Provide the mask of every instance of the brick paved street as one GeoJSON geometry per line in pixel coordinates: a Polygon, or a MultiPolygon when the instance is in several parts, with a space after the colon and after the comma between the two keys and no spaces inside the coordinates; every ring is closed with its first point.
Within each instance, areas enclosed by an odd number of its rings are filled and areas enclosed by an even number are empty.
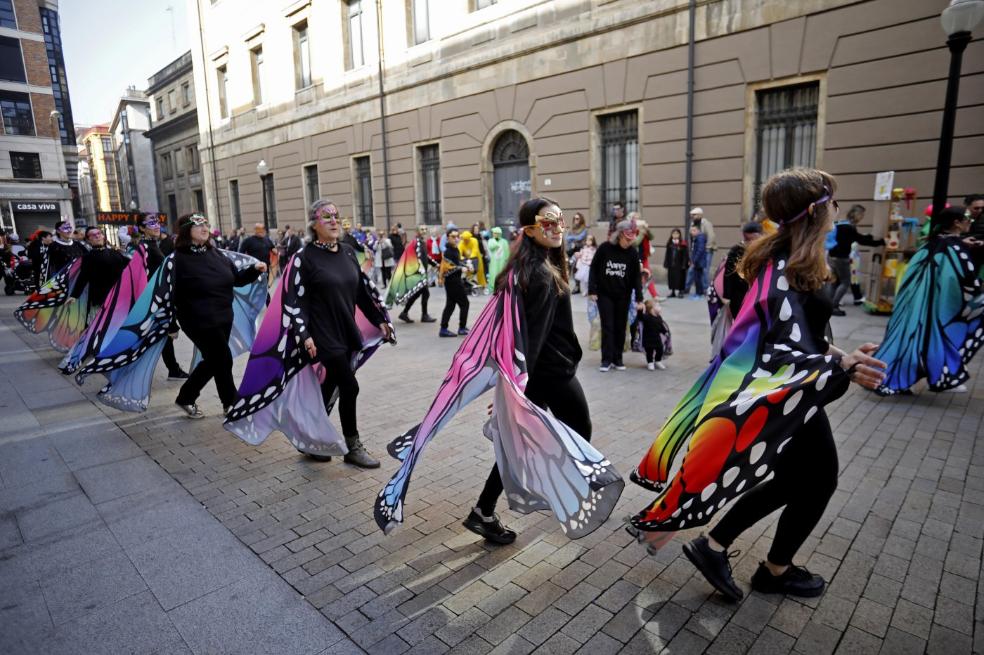
{"type": "MultiPolygon", "coordinates": [[[[301,623],[292,637],[280,616],[271,620],[296,652],[352,652],[569,653],[789,653],[984,653],[984,582],[981,571],[984,524],[984,447],[978,446],[984,393],[979,357],[972,365],[972,392],[882,400],[855,388],[828,410],[840,450],[840,483],[827,512],[796,560],[831,581],[824,597],[803,601],[750,593],[748,580],[770,545],[775,516],[752,529],[736,543],[735,577],[746,592],[745,601],[732,606],[716,595],[681,554],[679,543],[695,535],[685,531],[653,557],[621,530],[620,519],[642,507],[653,495],[629,483],[610,522],[587,538],[570,542],[547,514],[517,515],[499,507],[505,523],[520,533],[515,545],[490,547],[461,527],[494,457],[481,432],[485,402],[463,412],[430,446],[415,474],[403,527],[384,537],[372,520],[372,501],[397,464],[386,456],[381,470],[363,471],[338,462],[318,463],[299,456],[280,435],[256,449],[221,430],[213,387],[207,389],[203,408],[212,415],[199,423],[181,418],[172,405],[177,384],[159,380],[149,412],[136,416],[71,400],[79,416],[108,416],[134,443],[206,508],[209,513],[351,640],[300,641],[301,623]]],[[[597,353],[587,353],[579,375],[591,406],[596,444],[627,478],[665,416],[706,363],[708,330],[704,303],[677,299],[664,304],[676,351],[665,371],[647,372],[640,354],[627,355],[628,371],[599,374],[597,353]]],[[[382,349],[360,373],[360,428],[365,442],[382,459],[387,441],[420,419],[447,367],[457,340],[438,340],[434,326],[398,326],[399,347],[382,349]]],[[[2,565],[27,540],[30,516],[6,506],[16,482],[9,468],[1,467],[0,589],[11,587],[13,573],[2,565]]],[[[840,346],[880,339],[886,321],[852,309],[832,325],[840,346]]],[[[30,336],[11,319],[12,299],[0,299],[0,322],[53,366],[58,359],[41,339],[30,336]]],[[[35,364],[15,374],[4,368],[9,385],[31,384],[54,371],[35,364]]],[[[47,609],[36,608],[38,627],[59,623],[58,599],[70,596],[44,593],[47,609]]],[[[181,627],[177,643],[196,652],[217,652],[205,637],[195,642],[181,627]]],[[[9,459],[18,442],[10,430],[0,442],[0,460],[9,459]]],[[[575,320],[586,344],[586,320],[578,297],[575,320]]],[[[187,595],[177,586],[168,609],[180,608],[187,595]]],[[[43,401],[58,413],[62,391],[43,401]]],[[[100,384],[93,378],[83,389],[91,399],[100,384]]],[[[188,341],[181,339],[178,358],[189,359],[188,341]]],[[[188,536],[218,527],[185,526],[188,536]]],[[[440,290],[431,300],[432,312],[444,304],[440,290]]],[[[20,419],[7,403],[3,422],[20,419]]],[[[0,634],[9,613],[0,606],[0,634]]],[[[187,558],[203,556],[188,546],[187,558]]]]}

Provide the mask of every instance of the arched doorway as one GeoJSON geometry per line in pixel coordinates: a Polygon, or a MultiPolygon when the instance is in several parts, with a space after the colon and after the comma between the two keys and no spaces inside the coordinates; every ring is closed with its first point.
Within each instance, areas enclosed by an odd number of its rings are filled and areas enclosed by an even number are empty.
{"type": "Polygon", "coordinates": [[[517,225],[517,213],[520,205],[531,197],[531,181],[529,161],[529,147],[524,137],[517,130],[506,130],[496,140],[492,150],[491,157],[493,168],[493,208],[495,225],[502,227],[517,225]]]}

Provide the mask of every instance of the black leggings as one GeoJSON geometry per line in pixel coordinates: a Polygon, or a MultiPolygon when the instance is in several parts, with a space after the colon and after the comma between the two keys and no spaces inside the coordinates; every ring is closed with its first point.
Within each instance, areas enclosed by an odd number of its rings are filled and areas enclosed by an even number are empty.
{"type": "Polygon", "coordinates": [[[644,345],[647,363],[660,362],[663,358],[663,344],[661,339],[654,343],[655,344],[644,345]]]}
{"type": "Polygon", "coordinates": [[[773,478],[757,486],[740,496],[724,517],[708,534],[727,549],[743,531],[783,506],[774,538],[767,560],[776,565],[790,565],[793,557],[819,521],[837,485],[838,457],[829,422],[824,411],[820,410],[809,422],[799,429],[776,460],[773,478]]]}
{"type": "Polygon", "coordinates": [[[447,329],[454,310],[455,306],[459,306],[459,328],[466,328],[469,305],[469,301],[463,283],[459,275],[445,280],[446,302],[442,315],[441,326],[442,329],[447,329]]]}
{"type": "Polygon", "coordinates": [[[235,403],[237,394],[232,372],[233,359],[228,345],[232,324],[202,329],[189,327],[182,324],[182,328],[201,354],[202,360],[195,368],[180,389],[176,402],[183,405],[192,404],[196,402],[202,390],[210,379],[214,379],[218,394],[223,406],[229,406],[235,403]]]}
{"type": "Polygon", "coordinates": [[[417,299],[419,297],[421,301],[422,316],[427,316],[428,313],[427,308],[430,294],[428,289],[425,285],[419,293],[415,295],[407,302],[403,311],[404,314],[409,315],[410,310],[417,299]]]}
{"type": "Polygon", "coordinates": [[[337,387],[339,394],[338,401],[339,413],[343,436],[348,437],[355,437],[359,435],[356,416],[357,397],[359,393],[359,386],[351,366],[351,355],[344,353],[329,353],[322,349],[318,349],[318,360],[325,369],[326,377],[321,386],[323,401],[327,410],[332,397],[337,387]]]}
{"type": "Polygon", "coordinates": [[[182,371],[181,366],[177,361],[172,337],[167,336],[162,352],[162,359],[169,373],[177,373],[182,371]]]}
{"type": "MultiPolygon", "coordinates": [[[[525,394],[529,399],[541,408],[549,409],[554,416],[580,435],[587,441],[591,441],[592,427],[588,406],[581,386],[576,377],[566,378],[537,377],[529,380],[525,394]]],[[[494,465],[476,504],[484,516],[490,516],[494,513],[496,503],[503,490],[503,486],[498,466],[494,465]]]]}
{"type": "Polygon", "coordinates": [[[601,326],[601,358],[602,364],[613,364],[622,365],[629,306],[629,299],[614,299],[610,297],[599,295],[597,301],[601,326]]]}

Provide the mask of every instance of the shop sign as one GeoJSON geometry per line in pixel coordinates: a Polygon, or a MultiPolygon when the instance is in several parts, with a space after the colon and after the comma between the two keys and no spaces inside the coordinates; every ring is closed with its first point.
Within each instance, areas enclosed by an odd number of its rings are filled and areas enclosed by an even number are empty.
{"type": "Polygon", "coordinates": [[[55,202],[29,201],[13,201],[13,211],[17,213],[50,213],[59,211],[59,205],[55,202]]]}

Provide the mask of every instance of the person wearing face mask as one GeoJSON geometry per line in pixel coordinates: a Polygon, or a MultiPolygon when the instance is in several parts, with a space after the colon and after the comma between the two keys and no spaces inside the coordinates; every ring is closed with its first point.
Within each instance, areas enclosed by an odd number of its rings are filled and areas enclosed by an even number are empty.
{"type": "MultiPolygon", "coordinates": [[[[496,278],[495,293],[455,355],[449,371],[424,420],[391,444],[390,453],[398,453],[404,464],[377,497],[375,519],[384,532],[392,529],[404,518],[403,504],[413,467],[427,441],[463,406],[494,385],[495,394],[485,434],[493,440],[496,462],[475,505],[462,525],[492,544],[509,544],[516,540],[516,533],[503,525],[494,509],[504,492],[511,508],[524,513],[550,508],[570,538],[587,535],[606,520],[622,492],[624,482],[608,461],[590,443],[592,427],[588,404],[576,374],[582,353],[573,325],[568,260],[563,249],[565,219],[557,203],[546,198],[534,198],[522,204],[517,220],[522,227],[517,243],[503,271],[496,278]]],[[[449,250],[454,235],[449,233],[449,250]]]]}
{"type": "Polygon", "coordinates": [[[73,239],[73,233],[74,229],[71,223],[67,221],[63,221],[56,226],[54,236],[48,248],[49,265],[48,272],[49,278],[77,258],[85,255],[87,251],[82,245],[73,239]]]}
{"type": "Polygon", "coordinates": [[[91,250],[82,259],[79,275],[70,294],[69,303],[75,302],[81,295],[83,290],[88,288],[88,302],[90,308],[97,308],[101,306],[129,262],[128,258],[117,250],[107,247],[105,235],[99,227],[89,227],[86,231],[86,240],[91,250]]]}
{"type": "Polygon", "coordinates": [[[631,246],[639,233],[635,221],[626,219],[617,223],[609,240],[598,247],[591,264],[588,287],[589,299],[597,302],[601,327],[601,362],[600,371],[625,370],[623,355],[629,307],[634,291],[637,311],[643,311],[640,261],[637,250],[631,246]]]}
{"type": "Polygon", "coordinates": [[[344,242],[336,204],[323,198],[311,205],[309,227],[310,243],[299,250],[289,262],[263,322],[239,390],[240,399],[227,415],[226,428],[250,443],[261,443],[272,430],[281,430],[298,450],[316,459],[329,459],[334,455],[344,455],[345,462],[361,468],[379,468],[380,462],[372,457],[361,441],[357,421],[357,399],[359,392],[355,371],[383,341],[395,342],[395,332],[370,279],[362,272],[355,251],[344,242]],[[338,437],[328,419],[337,399],[344,441],[338,437]],[[281,343],[291,344],[289,348],[276,348],[281,343]]]}
{"type": "MultiPolygon", "coordinates": [[[[144,247],[147,258],[147,268],[148,280],[152,277],[164,261],[165,256],[160,247],[161,235],[161,227],[157,217],[149,213],[141,220],[139,244],[144,247]]],[[[168,371],[168,380],[186,380],[189,376],[181,367],[176,358],[173,341],[177,338],[179,331],[178,321],[174,320],[171,325],[162,351],[161,358],[168,371]]]]}

